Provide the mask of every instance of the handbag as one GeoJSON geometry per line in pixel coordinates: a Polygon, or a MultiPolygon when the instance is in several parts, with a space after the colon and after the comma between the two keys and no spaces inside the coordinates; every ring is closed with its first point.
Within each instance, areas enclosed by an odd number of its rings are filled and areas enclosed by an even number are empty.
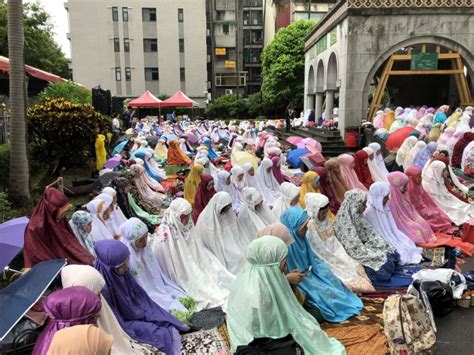
{"type": "Polygon", "coordinates": [[[421,284],[422,289],[426,292],[434,315],[438,317],[442,317],[445,316],[453,311],[455,307],[455,303],[451,286],[447,284],[440,281],[423,281],[421,284]]]}

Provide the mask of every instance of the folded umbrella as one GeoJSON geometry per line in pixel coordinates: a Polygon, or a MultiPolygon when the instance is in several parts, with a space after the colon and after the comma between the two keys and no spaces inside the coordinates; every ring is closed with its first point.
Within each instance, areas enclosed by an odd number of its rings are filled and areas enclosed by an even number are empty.
{"type": "Polygon", "coordinates": [[[119,154],[117,154],[111,158],[105,163],[103,167],[105,168],[112,169],[119,165],[122,158],[119,154]]]}
{"type": "Polygon", "coordinates": [[[29,310],[34,305],[35,305],[62,269],[68,263],[63,259],[45,261],[37,264],[31,269],[10,285],[0,291],[0,342],[5,337],[29,310]]]}
{"type": "Polygon", "coordinates": [[[3,270],[15,257],[22,249],[24,244],[24,233],[29,220],[27,217],[20,217],[8,221],[4,223],[0,224],[0,270],[3,270]]]}

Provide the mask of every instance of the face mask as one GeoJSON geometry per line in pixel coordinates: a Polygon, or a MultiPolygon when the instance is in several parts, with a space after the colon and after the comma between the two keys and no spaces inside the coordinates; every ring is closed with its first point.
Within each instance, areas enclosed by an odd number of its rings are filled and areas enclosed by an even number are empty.
{"type": "Polygon", "coordinates": [[[313,185],[314,188],[317,188],[319,184],[320,176],[318,176],[314,182],[313,185]]]}

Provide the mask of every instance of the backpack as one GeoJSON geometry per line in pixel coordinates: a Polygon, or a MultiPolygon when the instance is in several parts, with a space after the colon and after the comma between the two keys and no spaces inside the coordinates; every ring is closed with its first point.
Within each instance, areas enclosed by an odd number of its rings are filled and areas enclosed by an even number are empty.
{"type": "Polygon", "coordinates": [[[436,341],[436,335],[428,313],[425,309],[420,299],[412,295],[392,295],[385,300],[383,313],[384,323],[384,331],[389,345],[390,353],[399,355],[424,354],[430,354],[436,341]]]}

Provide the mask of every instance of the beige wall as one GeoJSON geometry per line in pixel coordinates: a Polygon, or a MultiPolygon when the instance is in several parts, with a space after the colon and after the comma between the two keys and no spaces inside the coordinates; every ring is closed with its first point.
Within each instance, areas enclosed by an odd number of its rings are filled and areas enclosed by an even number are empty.
{"type": "Polygon", "coordinates": [[[73,76],[75,80],[88,87],[93,87],[99,84],[104,88],[109,89],[114,95],[133,96],[141,95],[147,88],[157,95],[161,93],[173,94],[182,87],[180,81],[180,66],[184,65],[186,72],[185,91],[187,95],[194,98],[203,97],[203,93],[206,89],[207,65],[205,0],[161,0],[157,1],[147,0],[138,1],[124,0],[69,0],[67,4],[69,11],[69,19],[73,76]],[[143,37],[154,36],[155,32],[158,39],[158,53],[143,53],[143,37]],[[144,73],[144,65],[159,67],[159,82],[145,82],[144,73]],[[157,8],[157,22],[142,23],[142,7],[157,8]],[[184,38],[185,50],[184,56],[179,53],[180,24],[178,20],[178,8],[184,8],[184,23],[181,30],[184,38]],[[114,53],[113,41],[114,33],[117,29],[120,40],[120,53],[114,53]],[[119,60],[122,73],[122,81],[116,82],[114,68],[119,60]],[[130,39],[130,53],[123,53],[123,38],[128,35],[130,39]],[[112,22],[112,6],[118,7],[119,22],[112,22]],[[128,7],[129,22],[122,22],[122,7],[128,7]],[[131,67],[132,82],[125,81],[125,66],[131,67]]]}

